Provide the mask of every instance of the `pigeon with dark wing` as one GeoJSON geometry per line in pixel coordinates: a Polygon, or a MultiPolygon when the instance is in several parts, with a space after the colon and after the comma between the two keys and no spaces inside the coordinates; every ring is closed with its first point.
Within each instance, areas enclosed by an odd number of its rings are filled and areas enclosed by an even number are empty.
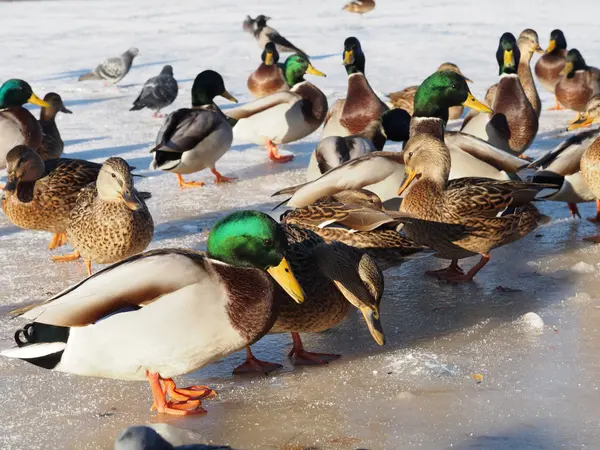
{"type": "Polygon", "coordinates": [[[174,102],[178,93],[178,86],[177,82],[173,76],[173,69],[171,65],[165,65],[158,76],[150,78],[144,85],[141,92],[138,97],[134,102],[133,106],[130,111],[140,110],[144,108],[155,110],[154,117],[165,117],[159,114],[160,110],[168,106],[174,102]]]}

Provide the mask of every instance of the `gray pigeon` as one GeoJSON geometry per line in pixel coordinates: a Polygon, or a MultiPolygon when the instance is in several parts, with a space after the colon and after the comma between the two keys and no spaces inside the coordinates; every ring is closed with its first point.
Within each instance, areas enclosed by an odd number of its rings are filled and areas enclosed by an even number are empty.
{"type": "Polygon", "coordinates": [[[139,110],[146,108],[154,110],[154,117],[160,117],[159,112],[161,109],[173,103],[178,95],[178,84],[173,75],[173,69],[171,65],[165,65],[158,76],[150,78],[144,85],[141,92],[138,97],[134,102],[133,106],[129,111],[139,110]]]}
{"type": "Polygon", "coordinates": [[[90,80],[104,80],[113,84],[117,83],[126,76],[130,69],[134,58],[138,55],[139,50],[133,46],[120,56],[107,59],[101,64],[96,67],[93,71],[80,76],[79,81],[90,80]]]}
{"type": "Polygon", "coordinates": [[[308,58],[307,54],[295,46],[285,38],[276,30],[268,26],[267,23],[271,18],[261,14],[254,19],[249,16],[248,15],[243,24],[243,29],[248,32],[254,35],[259,47],[263,49],[268,42],[273,42],[276,46],[278,53],[296,53],[308,58]]]}
{"type": "Polygon", "coordinates": [[[125,429],[115,441],[114,450],[172,450],[176,449],[183,450],[234,450],[228,446],[218,446],[199,444],[192,444],[175,447],[152,428],[145,426],[132,426],[125,429]]]}

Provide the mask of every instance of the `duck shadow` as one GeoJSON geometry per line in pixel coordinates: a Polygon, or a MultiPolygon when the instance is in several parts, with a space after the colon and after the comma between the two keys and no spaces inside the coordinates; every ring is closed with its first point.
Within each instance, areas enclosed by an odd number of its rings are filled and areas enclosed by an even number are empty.
{"type": "Polygon", "coordinates": [[[460,450],[484,449],[489,450],[520,449],[544,449],[549,450],[561,448],[560,442],[568,442],[575,447],[578,438],[573,440],[560,436],[556,436],[557,428],[555,424],[541,423],[527,423],[514,428],[497,432],[492,432],[485,434],[477,434],[458,444],[454,444],[452,448],[460,450]]]}
{"type": "Polygon", "coordinates": [[[142,68],[162,65],[162,66],[177,62],[183,61],[183,59],[172,59],[168,60],[164,60],[154,61],[138,64],[136,64],[132,65],[131,70],[136,70],[142,68]]]}
{"type": "Polygon", "coordinates": [[[339,56],[340,54],[338,51],[337,53],[321,54],[323,55],[310,56],[310,59],[313,60],[321,60],[326,59],[332,57],[339,56]]]}
{"type": "Polygon", "coordinates": [[[72,152],[66,154],[69,158],[82,159],[88,160],[106,158],[113,156],[118,156],[123,153],[129,152],[151,147],[153,143],[142,143],[140,144],[134,144],[101,148],[72,152]]]}
{"type": "Polygon", "coordinates": [[[65,140],[64,143],[65,147],[76,145],[88,142],[100,141],[103,140],[108,139],[108,136],[99,136],[101,137],[87,138],[81,138],[77,139],[65,140]]]}
{"type": "Polygon", "coordinates": [[[78,78],[83,75],[93,70],[88,68],[89,69],[79,69],[68,71],[59,72],[51,76],[39,79],[40,82],[49,81],[54,81],[64,79],[74,78],[78,78]]]}

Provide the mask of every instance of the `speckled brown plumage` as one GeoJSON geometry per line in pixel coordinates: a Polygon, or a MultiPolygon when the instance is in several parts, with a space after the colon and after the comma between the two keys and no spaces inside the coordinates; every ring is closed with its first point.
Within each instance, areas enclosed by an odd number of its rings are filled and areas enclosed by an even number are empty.
{"type": "Polygon", "coordinates": [[[588,101],[595,95],[600,93],[600,70],[590,66],[587,70],[577,70],[572,78],[564,77],[559,81],[555,88],[555,94],[558,100],[565,108],[580,112],[585,112],[588,101]]]}
{"type": "Polygon", "coordinates": [[[362,14],[369,12],[375,8],[375,0],[353,0],[343,6],[343,10],[348,12],[362,14]]]}
{"type": "Polygon", "coordinates": [[[597,138],[586,150],[583,155],[581,161],[581,171],[587,185],[597,199],[600,199],[600,138],[597,138]]]}

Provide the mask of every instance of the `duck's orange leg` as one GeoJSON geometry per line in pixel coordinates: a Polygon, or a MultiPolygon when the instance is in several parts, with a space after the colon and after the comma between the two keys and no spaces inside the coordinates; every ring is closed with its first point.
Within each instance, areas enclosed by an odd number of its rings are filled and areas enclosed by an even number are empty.
{"type": "Polygon", "coordinates": [[[253,354],[249,345],[246,349],[246,358],[245,362],[238,366],[233,370],[233,374],[252,373],[261,373],[266,375],[273,371],[283,367],[282,365],[275,363],[268,362],[257,359],[253,354]]]}
{"type": "Polygon", "coordinates": [[[428,271],[425,272],[425,275],[430,276],[434,276],[440,278],[447,274],[456,275],[464,275],[464,271],[458,266],[458,260],[452,260],[449,266],[445,268],[436,270],[428,271]]]}
{"type": "Polygon", "coordinates": [[[474,266],[465,274],[443,274],[440,278],[446,281],[453,283],[459,283],[472,281],[473,277],[487,264],[490,258],[489,254],[481,254],[481,258],[479,262],[474,266]]]}
{"type": "Polygon", "coordinates": [[[206,183],[202,181],[196,181],[186,182],[180,174],[174,174],[177,176],[179,187],[182,189],[187,188],[203,187],[206,183]]]}
{"type": "Polygon", "coordinates": [[[92,269],[92,261],[90,260],[85,260],[85,264],[88,276],[90,276],[93,274],[92,269]]]}
{"type": "Polygon", "coordinates": [[[211,171],[216,178],[215,181],[216,184],[225,182],[229,182],[233,181],[237,179],[236,177],[228,177],[224,176],[219,172],[218,172],[216,168],[210,168],[211,171]]]}
{"type": "Polygon", "coordinates": [[[294,155],[289,155],[283,156],[279,155],[277,146],[270,140],[267,140],[266,145],[268,152],[269,159],[275,162],[280,163],[285,163],[290,161],[294,159],[294,155]]]}
{"type": "Polygon", "coordinates": [[[173,379],[169,378],[160,380],[163,390],[171,399],[180,401],[199,400],[206,398],[212,398],[217,397],[217,392],[207,386],[201,385],[195,386],[191,386],[184,388],[177,388],[176,384],[173,379]]]}
{"type": "Polygon", "coordinates": [[[312,365],[327,364],[331,360],[336,359],[341,357],[341,355],[335,354],[317,353],[305,351],[299,333],[295,332],[291,332],[293,340],[293,347],[288,356],[292,358],[294,365],[312,365]]]}
{"type": "Polygon", "coordinates": [[[549,110],[563,110],[566,109],[562,107],[559,102],[556,96],[555,97],[555,106],[549,108],[549,110]]]}
{"type": "Polygon", "coordinates": [[[64,255],[52,256],[52,260],[55,262],[67,262],[76,260],[80,258],[80,253],[77,251],[72,252],[74,253],[64,255]]]}
{"type": "Polygon", "coordinates": [[[596,200],[596,206],[597,212],[595,217],[588,218],[587,220],[593,223],[600,223],[600,200],[596,200]]]}
{"type": "Polygon", "coordinates": [[[168,401],[166,397],[166,393],[163,389],[160,382],[162,380],[158,374],[147,371],[146,374],[152,393],[154,401],[151,410],[155,410],[160,414],[165,414],[181,416],[190,415],[202,414],[207,412],[201,406],[200,400],[193,400],[181,402],[176,402],[168,401]]]}
{"type": "Polygon", "coordinates": [[[66,233],[62,232],[58,233],[55,233],[52,238],[51,242],[49,243],[48,248],[49,250],[53,250],[62,246],[66,245],[67,241],[67,237],[66,233]]]}

